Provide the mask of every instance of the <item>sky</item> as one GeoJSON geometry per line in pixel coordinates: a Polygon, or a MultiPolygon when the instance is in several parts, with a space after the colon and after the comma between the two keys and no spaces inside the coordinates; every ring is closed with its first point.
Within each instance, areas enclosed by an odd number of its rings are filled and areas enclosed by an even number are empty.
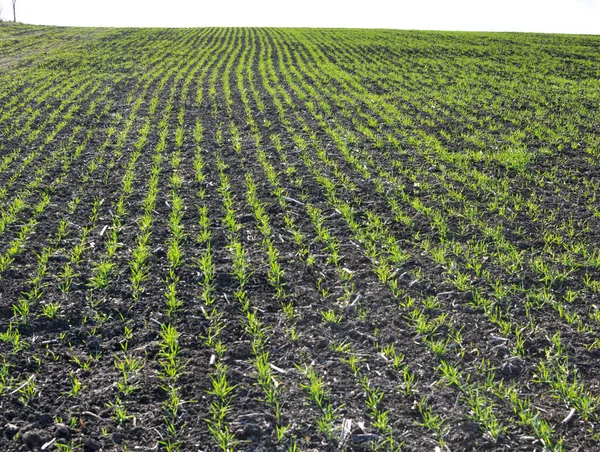
{"type": "MultiPolygon", "coordinates": [[[[600,0],[366,0],[306,0],[293,2],[282,0],[97,0],[17,0],[17,21],[33,24],[83,26],[190,27],[197,26],[271,26],[381,28],[439,30],[490,31],[507,31],[600,34],[600,0]]],[[[12,19],[11,0],[0,0],[4,19],[12,19]]]]}

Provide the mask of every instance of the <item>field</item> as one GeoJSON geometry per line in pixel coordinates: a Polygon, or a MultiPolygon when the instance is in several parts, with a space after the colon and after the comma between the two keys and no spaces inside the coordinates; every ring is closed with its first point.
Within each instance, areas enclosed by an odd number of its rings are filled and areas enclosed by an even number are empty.
{"type": "Polygon", "coordinates": [[[316,29],[79,29],[0,24],[0,450],[169,451],[600,450],[600,36],[316,29]]]}

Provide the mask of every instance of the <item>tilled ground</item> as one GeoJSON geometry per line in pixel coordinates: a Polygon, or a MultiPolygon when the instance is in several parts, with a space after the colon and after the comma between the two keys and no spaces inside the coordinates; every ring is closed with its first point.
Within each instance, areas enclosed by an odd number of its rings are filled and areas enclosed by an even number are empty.
{"type": "Polygon", "coordinates": [[[2,450],[435,450],[592,450],[597,449],[600,262],[599,147],[596,119],[599,63],[596,37],[376,31],[254,29],[86,30],[1,25],[0,32],[14,44],[1,47],[0,136],[0,417],[2,450]],[[137,261],[142,278],[134,284],[137,261]]]}

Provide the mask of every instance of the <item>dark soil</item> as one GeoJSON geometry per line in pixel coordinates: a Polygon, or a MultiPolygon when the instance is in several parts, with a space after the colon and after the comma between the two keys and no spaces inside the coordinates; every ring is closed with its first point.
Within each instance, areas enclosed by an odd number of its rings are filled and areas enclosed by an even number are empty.
{"type": "MultiPolygon", "coordinates": [[[[525,87],[528,74],[516,72],[511,49],[528,65],[537,62],[522,46],[536,37],[500,35],[488,54],[477,51],[478,34],[444,34],[350,31],[338,38],[315,30],[313,39],[281,30],[89,30],[89,38],[73,43],[77,30],[39,28],[53,43],[0,58],[0,79],[14,81],[0,95],[0,107],[19,107],[14,117],[1,120],[0,158],[20,148],[19,157],[0,168],[0,187],[8,187],[0,212],[3,218],[18,195],[26,204],[0,233],[0,252],[14,259],[0,275],[0,449],[8,451],[61,450],[167,450],[169,435],[165,420],[168,393],[160,356],[161,327],[170,324],[179,331],[180,361],[185,364],[175,383],[181,398],[174,423],[179,450],[217,451],[218,446],[206,420],[211,416],[211,377],[215,375],[215,351],[205,341],[211,330],[210,310],[219,311],[228,381],[236,386],[226,421],[240,451],[294,450],[337,451],[386,450],[386,437],[405,450],[542,450],[544,446],[509,403],[487,391],[496,420],[507,428],[495,438],[475,419],[464,388],[448,385],[439,370],[443,361],[455,364],[472,387],[485,388],[485,384],[513,386],[554,430],[552,438],[569,450],[597,450],[597,408],[586,418],[578,412],[566,420],[573,406],[535,378],[559,334],[572,372],[569,383],[578,382],[595,402],[600,388],[597,339],[599,328],[592,315],[600,299],[583,281],[600,279],[600,268],[571,250],[577,245],[596,251],[600,234],[600,215],[593,212],[592,188],[600,183],[597,154],[582,152],[575,141],[593,140],[589,131],[592,106],[568,111],[583,123],[566,144],[526,134],[522,141],[528,150],[543,148],[524,173],[487,159],[468,165],[499,185],[506,181],[512,193],[538,204],[539,214],[523,207],[511,216],[511,197],[494,206],[495,192],[472,184],[459,160],[448,156],[468,148],[465,132],[495,108],[478,85],[481,112],[467,97],[438,102],[441,88],[429,80],[434,60],[457,81],[470,75],[475,59],[501,66],[525,87]],[[225,162],[241,240],[252,271],[246,288],[252,310],[268,331],[267,347],[273,374],[280,387],[281,418],[277,419],[257,382],[252,341],[238,303],[217,161],[225,162]],[[387,232],[411,257],[393,273],[405,293],[396,298],[373,270],[389,249],[387,243],[377,242],[378,258],[371,258],[334,201],[350,204],[365,231],[373,214],[383,219],[387,232]],[[177,270],[177,296],[183,306],[168,317],[165,298],[169,269],[172,157],[179,148],[181,156],[179,195],[184,203],[184,265],[177,270]],[[135,299],[129,277],[161,129],[166,130],[157,198],[153,207],[148,274],[140,297],[135,299]],[[297,317],[289,320],[269,279],[269,257],[246,191],[248,175],[256,182],[258,198],[265,208],[284,275],[285,301],[293,306],[297,317]],[[199,259],[207,245],[199,242],[198,208],[207,207],[211,230],[210,247],[215,265],[214,306],[203,306],[199,259]],[[41,112],[22,135],[16,132],[27,123],[26,107],[44,93],[19,94],[28,81],[54,77],[54,85],[63,84],[66,64],[73,65],[73,85],[32,106],[41,112]],[[514,289],[494,302],[525,335],[522,355],[515,355],[515,332],[505,333],[474,300],[475,296],[496,297],[494,281],[514,289]],[[310,365],[325,384],[327,399],[337,409],[331,436],[316,425],[323,411],[309,398],[302,365],[310,365]],[[361,374],[383,394],[380,404],[389,419],[388,437],[377,426],[360,379],[343,360],[342,346],[349,346],[361,363],[361,374]],[[429,321],[442,320],[432,338],[447,341],[447,352],[437,357],[427,345],[428,334],[416,328],[408,301],[432,299],[440,302],[435,309],[424,308],[429,321]],[[460,290],[451,283],[450,269],[436,262],[430,249],[453,242],[453,264],[470,279],[470,290],[460,290]],[[488,231],[499,227],[505,242],[526,256],[517,275],[500,259],[488,231]],[[325,226],[339,245],[340,263],[337,268],[311,222],[307,205],[321,209],[325,226]],[[26,322],[13,309],[32,287],[42,254],[49,250],[47,266],[26,322]],[[416,379],[414,393],[404,393],[404,375],[382,351],[393,344],[416,379]],[[350,130],[356,139],[345,142],[372,176],[366,178],[344,154],[330,131],[350,130]],[[366,101],[361,89],[415,117],[403,124],[385,121],[388,110],[366,101]],[[94,269],[107,258],[115,265],[107,288],[91,290],[94,269]],[[289,201],[280,203],[256,151],[264,150],[289,201]],[[482,264],[489,277],[474,274],[467,251],[478,242],[489,245],[482,264]],[[531,265],[537,257],[569,275],[547,284],[531,265]],[[401,144],[377,146],[361,129],[367,114],[380,121],[369,129],[377,136],[395,136],[401,144]],[[115,363],[136,358],[143,366],[130,374],[131,393],[118,389],[123,377],[115,363]],[[65,267],[86,233],[81,259],[71,265],[75,275],[70,290],[60,290],[65,267]],[[529,311],[528,296],[545,292],[581,321],[569,321],[550,300],[529,311]],[[203,182],[196,179],[194,128],[202,123],[203,182]],[[133,169],[132,190],[121,199],[128,162],[141,142],[141,151],[133,169]],[[420,409],[426,405],[444,422],[439,430],[426,426],[420,409]],[[312,263],[293,239],[286,214],[302,232],[312,263]],[[117,252],[108,258],[106,246],[119,215],[117,252]],[[352,299],[343,303],[346,285],[340,267],[352,273],[352,299]],[[16,252],[10,250],[32,217],[37,220],[16,252]],[[442,234],[426,208],[447,220],[448,233],[442,234]],[[390,210],[393,199],[411,219],[408,226],[390,210]],[[323,322],[323,312],[332,310],[343,318],[337,325],[323,322]],[[430,151],[424,137],[435,138],[449,153],[430,151]],[[91,94],[72,95],[87,81],[99,88],[91,94]],[[381,65],[389,65],[396,77],[374,76],[381,65]],[[51,202],[39,213],[33,208],[47,192],[51,202]],[[61,121],[68,123],[51,141],[44,140],[61,121]],[[52,302],[61,307],[54,318],[43,313],[52,302]],[[292,75],[285,51],[292,52],[297,73],[292,75]],[[321,60],[326,57],[345,73],[338,75],[321,60]],[[555,232],[561,241],[546,244],[544,233],[555,232]],[[570,290],[580,294],[574,302],[562,303],[570,290]],[[180,149],[175,140],[179,125],[185,133],[180,149]],[[67,223],[65,236],[55,240],[61,223],[67,223]],[[115,415],[117,404],[127,409],[124,419],[115,415]],[[271,135],[278,135],[283,150],[273,147],[271,135]],[[351,63],[366,49],[362,66],[351,63]],[[243,92],[238,88],[238,61],[241,67],[243,92]],[[240,133],[237,152],[231,125],[240,133]],[[437,114],[429,108],[434,101],[444,112],[437,114]],[[318,174],[333,182],[329,191],[318,174]],[[35,157],[20,169],[30,151],[35,157]],[[98,167],[91,162],[103,152],[98,167]],[[276,433],[287,426],[282,440],[276,433]]],[[[486,140],[497,145],[524,125],[515,120],[523,106],[516,104],[496,120],[501,135],[480,131],[486,140]]],[[[24,44],[36,27],[3,26],[0,36],[24,44]]],[[[536,83],[530,107],[543,108],[555,95],[536,83]]],[[[556,69],[556,84],[581,84],[580,97],[592,97],[590,87],[556,69]]],[[[592,44],[552,36],[557,49],[570,45],[580,53],[592,44]]],[[[481,70],[502,88],[508,79],[486,67],[481,70]]],[[[566,56],[552,53],[544,68],[559,67],[566,56]]]]}

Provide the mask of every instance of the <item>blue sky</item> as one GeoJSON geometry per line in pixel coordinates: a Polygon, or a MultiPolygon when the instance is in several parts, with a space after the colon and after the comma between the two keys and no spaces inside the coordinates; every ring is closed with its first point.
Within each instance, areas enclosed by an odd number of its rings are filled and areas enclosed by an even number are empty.
{"type": "MultiPolygon", "coordinates": [[[[304,0],[300,2],[287,2],[280,0],[168,0],[17,0],[17,19],[24,22],[39,24],[97,26],[280,26],[349,27],[452,30],[519,31],[600,34],[600,0],[414,0],[371,0],[367,1],[339,0],[304,0]]],[[[4,19],[13,17],[9,0],[1,0],[4,19]]]]}

